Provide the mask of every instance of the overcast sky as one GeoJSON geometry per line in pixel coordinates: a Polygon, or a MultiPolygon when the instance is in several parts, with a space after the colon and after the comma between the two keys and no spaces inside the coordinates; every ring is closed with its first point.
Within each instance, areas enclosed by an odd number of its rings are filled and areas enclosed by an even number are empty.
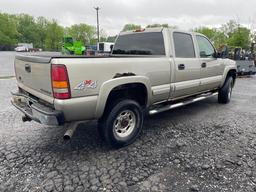
{"type": "Polygon", "coordinates": [[[135,23],[144,26],[148,24],[159,23],[166,23],[177,26],[181,29],[190,29],[201,26],[218,26],[232,19],[233,19],[251,28],[252,25],[256,27],[256,0],[248,0],[244,1],[240,0],[180,0],[176,1],[172,0],[156,0],[152,1],[146,0],[0,0],[0,11],[10,13],[26,13],[35,16],[43,16],[52,19],[52,18],[57,19],[59,23],[65,26],[69,26],[73,24],[84,23],[95,25],[96,23],[96,13],[93,7],[98,6],[101,8],[100,13],[100,27],[106,31],[108,35],[117,34],[122,28],[125,23],[135,23]]]}

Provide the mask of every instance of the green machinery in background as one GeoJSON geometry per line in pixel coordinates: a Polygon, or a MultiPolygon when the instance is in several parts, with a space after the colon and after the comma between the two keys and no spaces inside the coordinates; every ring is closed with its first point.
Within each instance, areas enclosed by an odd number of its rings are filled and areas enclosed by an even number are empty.
{"type": "Polygon", "coordinates": [[[84,55],[85,51],[85,46],[82,45],[81,41],[76,41],[71,37],[64,37],[63,40],[62,50],[62,54],[71,55],[84,55]]]}

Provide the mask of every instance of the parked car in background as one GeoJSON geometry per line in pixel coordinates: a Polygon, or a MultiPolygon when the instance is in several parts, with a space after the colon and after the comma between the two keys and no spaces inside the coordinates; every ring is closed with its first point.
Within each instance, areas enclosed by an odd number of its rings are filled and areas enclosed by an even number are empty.
{"type": "Polygon", "coordinates": [[[87,45],[86,48],[85,55],[88,56],[92,56],[96,55],[97,51],[97,45],[87,45]]]}
{"type": "Polygon", "coordinates": [[[35,52],[42,51],[42,49],[38,48],[34,48],[32,42],[31,44],[25,43],[19,43],[18,45],[14,50],[17,52],[35,52]]]}
{"type": "Polygon", "coordinates": [[[238,70],[238,74],[239,76],[248,75],[252,75],[256,74],[256,67],[254,61],[255,60],[237,60],[236,62],[238,70]]]}
{"type": "Polygon", "coordinates": [[[229,56],[229,58],[235,61],[237,66],[237,72],[239,76],[248,75],[252,75],[256,74],[255,54],[254,51],[254,43],[253,43],[250,50],[243,50],[242,48],[236,47],[230,47],[229,56]]]}
{"type": "Polygon", "coordinates": [[[31,49],[33,49],[33,44],[32,43],[28,44],[30,43],[18,43],[18,45],[14,50],[17,52],[27,52],[31,49]]]}

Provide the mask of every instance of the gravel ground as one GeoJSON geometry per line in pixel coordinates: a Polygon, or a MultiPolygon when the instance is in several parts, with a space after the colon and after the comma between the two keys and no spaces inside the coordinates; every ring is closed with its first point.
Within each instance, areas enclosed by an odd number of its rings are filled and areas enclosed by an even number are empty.
{"type": "Polygon", "coordinates": [[[211,98],[207,100],[157,115],[147,119],[141,136],[133,145],[117,150],[110,149],[100,140],[96,127],[96,122],[90,122],[80,125],[72,140],[66,143],[62,139],[65,130],[61,127],[48,127],[33,122],[21,123],[21,113],[16,110],[9,103],[10,91],[15,89],[15,79],[4,79],[0,80],[0,191],[30,191],[34,192],[47,191],[169,191],[177,192],[196,191],[208,192],[214,191],[232,191],[239,192],[256,191],[256,126],[255,122],[256,110],[256,77],[238,79],[233,95],[232,102],[227,105],[221,105],[217,103],[217,98],[211,98]]]}

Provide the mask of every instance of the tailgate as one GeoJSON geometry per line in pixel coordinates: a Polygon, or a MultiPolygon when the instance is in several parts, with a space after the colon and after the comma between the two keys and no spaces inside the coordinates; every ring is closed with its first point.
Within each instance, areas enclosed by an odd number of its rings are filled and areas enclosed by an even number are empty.
{"type": "Polygon", "coordinates": [[[18,55],[20,56],[16,56],[15,62],[15,66],[16,78],[18,82],[19,86],[26,90],[26,91],[31,90],[34,92],[38,93],[37,96],[44,95],[51,97],[52,97],[51,73],[51,58],[49,57],[29,56],[23,55],[18,55]]]}

